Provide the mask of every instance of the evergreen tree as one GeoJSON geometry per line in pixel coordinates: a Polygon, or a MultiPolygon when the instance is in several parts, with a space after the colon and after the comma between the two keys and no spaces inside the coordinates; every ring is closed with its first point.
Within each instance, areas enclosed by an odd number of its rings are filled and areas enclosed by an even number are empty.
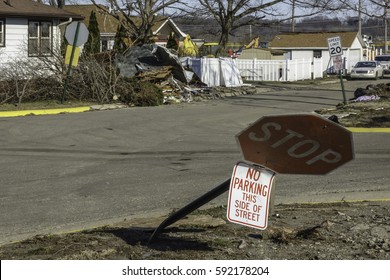
{"type": "Polygon", "coordinates": [[[89,22],[88,30],[89,32],[88,40],[85,45],[84,52],[87,54],[92,54],[99,53],[100,51],[100,32],[96,16],[96,13],[93,11],[91,11],[89,22]]]}
{"type": "Polygon", "coordinates": [[[125,42],[126,38],[127,38],[126,33],[126,29],[123,25],[119,25],[115,37],[114,43],[113,50],[118,53],[122,53],[126,50],[127,46],[125,42]]]}
{"type": "Polygon", "coordinates": [[[167,45],[165,46],[169,49],[173,49],[177,51],[178,50],[178,46],[175,36],[173,32],[171,32],[168,38],[167,45]]]}

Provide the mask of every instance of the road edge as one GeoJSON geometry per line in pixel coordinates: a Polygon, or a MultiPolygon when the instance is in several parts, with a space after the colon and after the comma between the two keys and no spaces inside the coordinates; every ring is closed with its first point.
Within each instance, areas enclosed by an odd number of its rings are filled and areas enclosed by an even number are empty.
{"type": "Polygon", "coordinates": [[[86,112],[91,110],[91,106],[86,106],[82,107],[67,108],[49,109],[30,110],[10,111],[1,111],[0,113],[0,117],[18,117],[32,115],[50,115],[66,113],[77,113],[86,112]]]}

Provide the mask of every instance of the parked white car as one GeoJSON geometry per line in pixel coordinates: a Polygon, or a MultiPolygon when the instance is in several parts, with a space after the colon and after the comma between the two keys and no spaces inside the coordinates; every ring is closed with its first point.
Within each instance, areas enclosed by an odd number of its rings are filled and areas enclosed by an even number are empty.
{"type": "Polygon", "coordinates": [[[365,78],[374,79],[383,78],[384,74],[384,69],[378,61],[360,61],[352,68],[350,76],[351,76],[351,79],[367,79],[365,78]]]}
{"type": "Polygon", "coordinates": [[[384,72],[387,73],[389,73],[390,71],[390,55],[386,54],[388,55],[379,55],[375,57],[375,60],[379,62],[382,66],[384,68],[384,72]]]}

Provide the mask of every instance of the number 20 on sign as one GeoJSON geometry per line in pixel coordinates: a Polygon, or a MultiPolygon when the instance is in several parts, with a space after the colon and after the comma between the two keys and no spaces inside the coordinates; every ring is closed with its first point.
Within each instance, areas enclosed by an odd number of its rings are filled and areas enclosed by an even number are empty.
{"type": "Polygon", "coordinates": [[[229,221],[235,223],[263,230],[267,228],[271,188],[275,173],[265,169],[258,168],[253,165],[250,165],[240,162],[235,165],[231,179],[228,202],[227,217],[229,221]]]}
{"type": "Polygon", "coordinates": [[[343,54],[343,51],[341,45],[341,41],[340,37],[336,36],[338,37],[328,38],[328,46],[331,58],[332,57],[339,56],[343,54]]]}

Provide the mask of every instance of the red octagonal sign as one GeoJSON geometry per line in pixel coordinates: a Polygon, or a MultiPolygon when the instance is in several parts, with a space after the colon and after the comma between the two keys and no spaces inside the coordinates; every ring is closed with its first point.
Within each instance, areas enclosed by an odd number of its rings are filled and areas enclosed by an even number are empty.
{"type": "Polygon", "coordinates": [[[245,160],[268,168],[278,173],[295,174],[325,174],[331,171],[354,158],[352,133],[338,124],[314,114],[298,114],[296,115],[289,115],[267,116],[263,117],[238,134],[236,138],[238,142],[245,160]]]}

